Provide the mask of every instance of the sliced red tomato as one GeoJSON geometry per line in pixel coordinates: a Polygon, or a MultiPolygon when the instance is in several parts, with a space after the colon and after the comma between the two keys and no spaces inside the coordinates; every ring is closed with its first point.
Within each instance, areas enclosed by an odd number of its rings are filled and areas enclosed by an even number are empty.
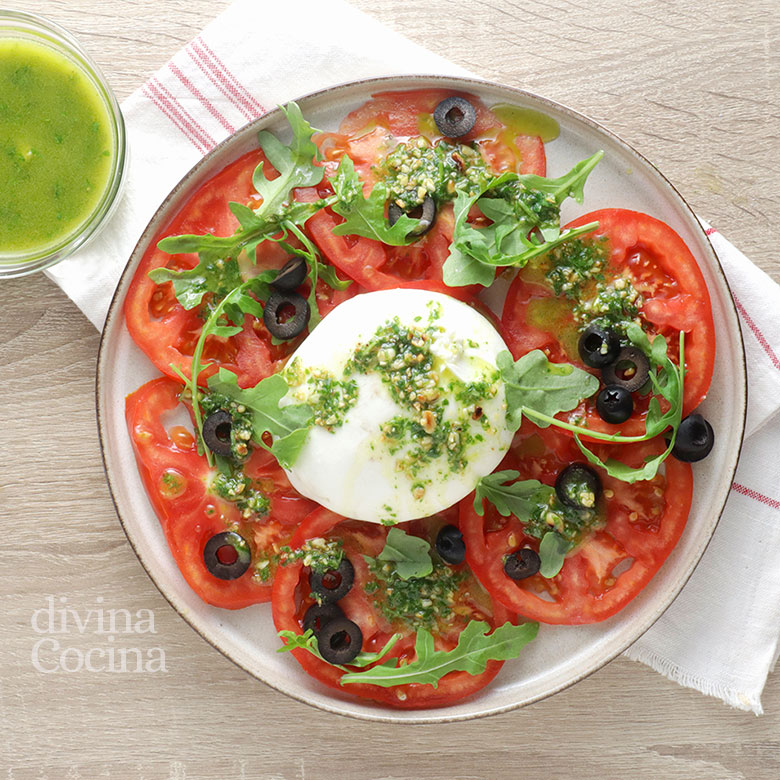
{"type": "MultiPolygon", "coordinates": [[[[475,96],[442,89],[426,89],[413,91],[380,93],[346,117],[337,133],[324,134],[319,141],[330,173],[344,153],[351,157],[368,193],[377,179],[378,164],[397,142],[421,134],[434,143],[442,138],[432,118],[433,111],[440,101],[454,94],[460,94],[474,105],[477,115],[475,126],[470,133],[456,140],[463,143],[477,143],[486,161],[496,173],[512,170],[521,173],[545,174],[546,162],[543,142],[537,137],[518,135],[508,128],[475,96]]],[[[321,211],[308,221],[307,230],[329,261],[369,290],[394,288],[401,282],[442,279],[442,267],[449,254],[454,222],[451,203],[441,206],[433,229],[412,245],[405,247],[391,247],[374,240],[357,236],[334,236],[333,229],[344,220],[329,209],[321,211]]],[[[473,298],[482,288],[476,284],[452,293],[458,297],[473,298]]],[[[320,189],[320,196],[330,192],[326,181],[320,189]]]]}
{"type": "Polygon", "coordinates": [[[126,398],[126,418],[140,473],[149,498],[162,526],[172,554],[187,582],[204,601],[215,606],[234,609],[270,600],[275,563],[272,558],[290,538],[301,521],[317,505],[296,493],[273,457],[264,450],[256,450],[243,469],[254,485],[271,499],[269,515],[256,520],[245,519],[234,503],[219,496],[210,486],[217,473],[198,452],[194,437],[187,426],[168,421],[177,409],[184,410],[179,398],[183,385],[167,378],[160,378],[146,384],[126,398]],[[218,579],[207,570],[203,556],[204,548],[210,537],[227,530],[235,531],[247,540],[252,551],[252,564],[244,574],[233,580],[218,579]],[[254,576],[256,561],[270,559],[267,577],[254,576]]]}
{"type": "MultiPolygon", "coordinates": [[[[363,652],[380,651],[395,632],[401,633],[402,637],[383,660],[414,661],[415,632],[406,622],[390,621],[381,608],[381,599],[386,598],[384,582],[374,595],[367,593],[365,587],[373,579],[363,555],[376,557],[383,549],[388,529],[380,525],[346,520],[324,508],[319,508],[309,515],[290,541],[293,548],[299,547],[308,539],[319,537],[342,540],[345,554],[355,568],[355,581],[351,590],[338,604],[348,618],[359,626],[363,635],[363,652]]],[[[411,683],[387,688],[369,684],[339,684],[343,671],[304,650],[291,651],[308,673],[324,684],[359,697],[376,700],[397,708],[411,709],[446,706],[481,689],[495,677],[504,662],[490,661],[482,674],[474,675],[459,671],[446,674],[436,688],[428,684],[411,683]]],[[[485,620],[495,628],[513,618],[500,604],[494,603],[463,563],[458,569],[464,572],[464,578],[453,595],[454,616],[448,620],[439,620],[432,630],[436,649],[448,650],[456,645],[461,631],[471,619],[485,620]]],[[[288,630],[301,634],[304,614],[314,602],[311,596],[307,569],[300,562],[279,568],[275,579],[272,606],[276,630],[288,630]]],[[[454,509],[433,518],[404,525],[407,532],[432,540],[443,523],[457,523],[457,513],[454,509]]]]}
{"type": "MultiPolygon", "coordinates": [[[[680,330],[685,332],[685,367],[684,414],[690,413],[705,398],[714,369],[715,339],[710,299],[702,274],[693,255],[678,234],[666,224],[646,214],[622,209],[605,209],[579,217],[565,227],[575,227],[598,220],[599,226],[585,241],[606,241],[608,264],[603,274],[606,282],[621,276],[627,277],[645,300],[639,311],[643,329],[652,337],[660,333],[667,339],[670,357],[677,363],[680,330]]],[[[580,328],[572,313],[577,301],[555,295],[545,279],[546,266],[542,264],[521,269],[508,292],[502,318],[510,350],[517,359],[532,349],[542,349],[552,361],[573,363],[583,367],[577,350],[580,328]]],[[[589,399],[569,415],[584,417],[586,427],[612,434],[619,430],[625,435],[642,435],[650,396],[643,398],[635,393],[635,413],[627,422],[617,425],[605,423],[596,412],[594,399],[589,399]]]]}
{"type": "MultiPolygon", "coordinates": [[[[169,235],[212,233],[227,236],[234,232],[239,224],[227,205],[232,201],[252,206],[258,194],[252,184],[252,173],[261,161],[267,176],[273,179],[274,171],[258,149],[242,156],[200,187],[181,209],[171,223],[154,238],[137,268],[124,303],[125,318],[130,335],[160,371],[172,377],[177,376],[170,366],[178,366],[186,375],[190,375],[192,355],[204,321],[204,305],[186,311],[175,297],[172,283],[156,284],[147,276],[152,269],[163,266],[179,270],[195,267],[199,261],[196,254],[168,254],[157,248],[157,242],[169,235]]],[[[212,363],[201,375],[204,380],[220,365],[236,373],[240,387],[251,386],[278,370],[303,337],[278,345],[272,344],[271,337],[262,320],[246,315],[242,332],[230,338],[208,336],[202,361],[212,363]]],[[[265,241],[258,248],[257,269],[279,268],[290,258],[276,242],[265,241]]],[[[320,312],[324,315],[340,302],[355,294],[355,285],[345,291],[334,291],[320,280],[317,295],[320,312]]]]}
{"type": "MultiPolygon", "coordinates": [[[[559,574],[547,580],[539,574],[519,581],[511,580],[504,571],[504,557],[525,545],[538,550],[539,540],[525,534],[523,524],[513,515],[504,519],[488,501],[483,502],[484,516],[479,516],[473,508],[473,494],[462,501],[460,507],[460,526],[466,542],[467,561],[495,600],[529,618],[552,624],[582,624],[602,621],[618,612],[642,590],[662,565],[682,534],[692,501],[692,474],[690,465],[670,458],[665,463],[665,474],[631,485],[610,477],[598,468],[603,486],[603,520],[567,557],[559,574]]],[[[535,479],[552,486],[561,469],[570,463],[582,461],[581,453],[572,439],[556,429],[537,429],[526,423],[517,436],[502,468],[514,468],[520,472],[520,479],[535,479]]],[[[639,466],[647,455],[656,455],[663,443],[653,441],[636,445],[610,446],[598,445],[594,448],[603,459],[611,454],[634,466],[639,466]]]]}

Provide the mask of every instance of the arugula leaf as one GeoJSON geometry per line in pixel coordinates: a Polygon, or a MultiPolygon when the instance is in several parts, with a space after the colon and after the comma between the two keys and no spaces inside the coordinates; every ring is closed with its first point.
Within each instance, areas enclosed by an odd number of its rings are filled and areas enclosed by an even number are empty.
{"type": "MultiPolygon", "coordinates": [[[[316,295],[317,289],[317,282],[320,277],[334,289],[346,289],[353,281],[339,279],[334,268],[322,263],[318,249],[305,233],[292,223],[285,222],[282,226],[282,235],[272,238],[291,254],[303,255],[306,259],[308,267],[308,277],[310,281],[310,287],[307,300],[309,304],[310,314],[308,329],[310,333],[318,325],[322,318],[319,312],[316,295]],[[299,240],[303,248],[296,248],[287,243],[288,233],[292,233],[299,240]]],[[[278,343],[277,337],[272,337],[273,343],[278,343]]]]}
{"type": "Polygon", "coordinates": [[[549,531],[542,537],[539,547],[539,554],[541,562],[539,572],[543,578],[551,578],[557,575],[560,571],[564,563],[566,553],[572,548],[572,544],[555,531],[549,531]]]}
{"type": "Polygon", "coordinates": [[[199,305],[205,293],[211,292],[220,297],[224,297],[233,289],[243,283],[237,261],[233,259],[213,259],[207,258],[191,269],[177,271],[164,267],[158,267],[149,272],[150,277],[156,284],[162,284],[168,281],[172,282],[175,295],[182,307],[189,310],[199,305]]]}
{"type": "Polygon", "coordinates": [[[489,285],[494,279],[496,266],[524,266],[529,260],[578,235],[590,232],[598,226],[596,222],[572,229],[560,231],[560,205],[568,196],[583,201],[585,180],[604,154],[600,151],[575,165],[569,172],[555,179],[529,174],[504,173],[494,178],[474,193],[458,191],[454,200],[455,223],[450,253],[443,267],[444,282],[451,286],[471,284],[489,285]],[[491,222],[489,226],[477,228],[467,222],[470,210],[475,204],[491,222]]]}
{"type": "Polygon", "coordinates": [[[682,417],[684,389],[684,332],[680,331],[680,366],[675,365],[668,357],[666,341],[661,335],[655,336],[652,342],[636,323],[626,325],[626,335],[631,342],[646,353],[651,362],[649,381],[655,395],[650,401],[643,434],[634,436],[603,433],[556,419],[554,415],[560,411],[568,411],[576,407],[580,400],[593,394],[598,387],[596,378],[569,364],[552,364],[538,349],[530,352],[515,363],[508,352],[498,353],[497,363],[506,387],[507,421],[509,425],[519,427],[524,416],[529,417],[539,428],[553,425],[574,432],[576,442],[588,461],[603,468],[612,476],[629,483],[653,478],[661,464],[671,452],[682,417]],[[642,467],[633,468],[612,458],[604,462],[582,442],[581,436],[608,442],[630,443],[644,441],[655,437],[671,429],[668,447],[660,454],[648,460],[642,467]],[[662,414],[658,396],[669,402],[669,409],[662,414]]]}
{"type": "Polygon", "coordinates": [[[507,411],[507,422],[514,431],[520,427],[525,412],[539,427],[546,427],[555,414],[562,411],[571,411],[585,398],[592,396],[599,388],[599,379],[574,365],[550,362],[542,351],[537,349],[528,353],[515,362],[508,351],[502,351],[497,357],[497,365],[505,384],[507,411]]]}
{"type": "MultiPolygon", "coordinates": [[[[304,634],[298,634],[288,630],[280,630],[278,634],[281,639],[285,640],[285,644],[276,650],[280,653],[299,648],[308,651],[324,662],[328,663],[321,655],[318,649],[318,643],[312,629],[308,629],[304,634]]],[[[403,635],[397,633],[392,635],[385,645],[377,652],[360,652],[357,657],[350,662],[350,666],[357,667],[364,667],[377,662],[387,654],[403,635]]],[[[347,667],[337,664],[331,665],[348,672],[347,667]]]]}
{"type": "MultiPolygon", "coordinates": [[[[554,487],[546,485],[534,479],[518,481],[519,472],[512,470],[504,470],[482,477],[477,484],[474,501],[474,509],[481,517],[484,513],[483,499],[490,501],[501,515],[507,517],[512,514],[524,523],[530,519],[535,509],[541,504],[550,505],[557,500],[554,487]]],[[[547,579],[558,574],[563,565],[565,554],[573,548],[573,544],[554,531],[548,531],[542,536],[539,547],[539,553],[541,560],[540,574],[547,579]]]]}
{"type": "Polygon", "coordinates": [[[259,131],[258,138],[260,145],[267,159],[280,175],[270,181],[264,174],[262,165],[258,165],[253,174],[253,185],[263,198],[263,203],[261,207],[263,211],[276,210],[288,199],[290,192],[293,188],[314,186],[320,183],[324,174],[324,168],[315,164],[320,158],[319,149],[311,139],[316,131],[303,117],[299,106],[291,101],[286,107],[280,107],[289,122],[293,136],[291,144],[286,147],[269,131],[259,131]]]}
{"type": "MultiPolygon", "coordinates": [[[[403,580],[424,577],[430,574],[433,570],[433,565],[430,555],[430,544],[422,538],[407,534],[399,528],[393,527],[388,532],[384,548],[377,556],[377,560],[395,564],[394,572],[403,580]]],[[[369,563],[373,560],[368,556],[363,556],[369,563]]]]}
{"type": "Polygon", "coordinates": [[[289,387],[282,374],[274,374],[260,381],[255,387],[244,389],[238,386],[235,373],[221,367],[217,373],[208,379],[209,389],[232,398],[252,412],[253,424],[253,440],[258,444],[272,453],[283,468],[289,468],[293,464],[305,443],[313,414],[311,408],[305,404],[280,405],[280,401],[288,393],[289,387]],[[264,433],[270,433],[274,441],[269,448],[262,438],[264,433]]]}
{"type": "Polygon", "coordinates": [[[534,479],[517,481],[520,472],[513,470],[503,470],[482,477],[477,484],[475,491],[474,508],[477,514],[481,516],[484,514],[483,499],[489,500],[503,517],[514,515],[522,521],[530,516],[536,506],[541,503],[548,503],[555,492],[553,488],[534,479]]]}
{"type": "Polygon", "coordinates": [[[345,218],[345,222],[336,226],[333,230],[334,235],[358,235],[380,241],[386,244],[396,246],[404,246],[414,242],[418,238],[409,234],[420,222],[405,214],[401,215],[394,225],[390,226],[385,214],[388,192],[384,181],[380,180],[375,183],[368,198],[364,196],[362,183],[349,156],[345,154],[342,158],[332,183],[337,198],[331,206],[335,212],[345,218]]]}
{"type": "MultiPolygon", "coordinates": [[[[684,394],[684,331],[680,331],[679,340],[679,366],[674,365],[666,353],[666,343],[662,336],[656,336],[651,345],[646,335],[637,325],[627,327],[627,334],[632,343],[643,350],[656,364],[655,370],[651,372],[650,379],[653,389],[670,403],[670,408],[662,415],[657,397],[650,400],[650,408],[646,420],[646,429],[644,439],[652,438],[671,427],[667,448],[658,455],[647,459],[644,465],[636,468],[611,458],[605,462],[584,445],[579,435],[575,434],[576,442],[588,461],[605,469],[609,475],[631,484],[641,480],[650,480],[656,475],[661,464],[671,454],[682,417],[684,394]]],[[[630,437],[620,437],[625,440],[630,437]]]]}
{"type": "Polygon", "coordinates": [[[531,622],[516,626],[508,622],[489,633],[490,627],[487,622],[471,620],[461,633],[456,647],[449,651],[435,650],[433,635],[425,629],[418,629],[415,647],[416,659],[410,663],[398,665],[394,660],[374,666],[364,672],[350,672],[342,676],[340,681],[342,685],[353,683],[367,683],[387,687],[412,683],[429,684],[437,689],[440,678],[453,671],[464,671],[474,675],[482,674],[489,660],[506,660],[517,657],[528,642],[534,639],[538,633],[539,623],[531,622]]]}
{"type": "Polygon", "coordinates": [[[242,282],[237,265],[231,266],[235,270],[230,279],[222,278],[215,270],[229,258],[235,259],[243,249],[256,262],[256,246],[288,227],[303,224],[313,214],[327,204],[327,199],[305,204],[293,201],[290,194],[294,188],[317,185],[322,179],[325,170],[316,164],[320,158],[318,148],[311,139],[315,131],[303,117],[298,106],[292,102],[285,107],[281,107],[291,127],[293,137],[290,145],[286,146],[268,131],[262,131],[257,135],[260,145],[269,161],[280,175],[270,180],[264,175],[262,163],[253,172],[253,184],[263,199],[256,210],[240,203],[232,202],[227,205],[239,222],[239,228],[230,236],[217,236],[210,234],[169,236],[159,242],[158,247],[168,253],[199,253],[199,263],[195,268],[182,271],[160,268],[151,271],[150,276],[157,284],[172,280],[177,298],[184,307],[190,309],[199,304],[204,294],[210,292],[220,297],[226,295],[231,281],[234,287],[242,282]]]}

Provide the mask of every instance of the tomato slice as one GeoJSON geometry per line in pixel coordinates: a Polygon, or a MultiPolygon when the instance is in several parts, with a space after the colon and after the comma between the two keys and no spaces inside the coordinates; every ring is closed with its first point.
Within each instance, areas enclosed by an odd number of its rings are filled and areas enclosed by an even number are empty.
{"type": "Polygon", "coordinates": [[[271,500],[269,515],[254,521],[243,518],[235,504],[219,496],[210,485],[217,471],[208,466],[205,456],[198,454],[194,437],[187,427],[169,420],[181,406],[179,396],[183,385],[167,378],[159,378],[144,385],[126,398],[126,418],[140,473],[149,498],[161,524],[172,554],[187,582],[204,601],[215,606],[234,609],[269,600],[275,567],[273,557],[290,538],[301,521],[317,505],[296,493],[273,457],[263,450],[256,450],[244,468],[245,473],[271,500]],[[207,541],[213,536],[227,530],[236,531],[247,540],[252,551],[252,564],[244,574],[233,580],[221,580],[212,575],[205,566],[203,552],[207,541]],[[256,562],[270,558],[266,579],[254,575],[256,562]]]}
{"type": "MultiPolygon", "coordinates": [[[[694,257],[678,234],[666,224],[646,214],[622,209],[604,209],[579,217],[565,227],[575,227],[595,221],[599,221],[599,228],[587,237],[585,241],[605,241],[608,261],[603,274],[607,282],[621,276],[628,278],[645,301],[639,311],[642,328],[651,336],[661,334],[667,339],[670,357],[677,362],[680,330],[685,332],[685,361],[686,369],[683,414],[689,414],[703,400],[709,387],[714,367],[715,339],[710,299],[703,277],[694,257]]],[[[571,362],[583,367],[577,351],[580,330],[572,312],[578,301],[555,295],[543,276],[545,268],[534,265],[521,270],[510,287],[502,315],[508,346],[517,359],[532,349],[542,349],[554,362],[571,362]]],[[[643,434],[649,399],[635,394],[635,413],[628,421],[617,426],[604,422],[597,413],[594,399],[587,400],[569,415],[584,417],[586,427],[613,434],[618,430],[625,435],[643,434]]]]}
{"type": "MultiPolygon", "coordinates": [[[[234,232],[239,224],[227,205],[232,201],[256,206],[257,193],[252,184],[252,173],[262,161],[267,176],[273,178],[274,169],[265,160],[261,151],[255,150],[242,156],[201,186],[182,208],[171,223],[154,238],[137,268],[124,303],[126,324],[133,339],[162,373],[172,377],[178,376],[170,366],[177,366],[189,377],[192,357],[205,317],[204,304],[186,311],[175,297],[172,283],[156,284],[147,276],[152,269],[164,266],[181,270],[195,267],[199,261],[196,254],[168,254],[157,248],[157,242],[169,235],[210,233],[227,236],[234,232]]],[[[207,338],[202,361],[211,363],[200,376],[204,379],[222,366],[236,373],[240,387],[251,386],[278,370],[302,340],[303,336],[278,345],[272,344],[271,336],[261,319],[246,315],[241,332],[229,338],[211,336],[207,338]]],[[[290,257],[276,242],[266,241],[257,248],[257,269],[280,268],[290,257]]],[[[320,313],[324,316],[337,304],[355,294],[355,284],[343,291],[335,291],[319,280],[317,294],[320,313]]]]}
{"type": "MultiPolygon", "coordinates": [[[[342,540],[345,554],[355,568],[355,581],[351,590],[338,604],[348,618],[360,626],[363,636],[363,651],[378,652],[396,631],[403,636],[383,660],[414,661],[415,631],[405,622],[391,621],[379,606],[382,598],[386,598],[384,584],[371,596],[365,590],[372,577],[363,555],[376,557],[383,549],[388,529],[380,525],[346,520],[324,508],[318,508],[308,516],[292,538],[291,546],[296,549],[308,539],[319,537],[342,540]]],[[[297,649],[291,651],[303,668],[319,681],[342,692],[381,702],[397,708],[410,709],[446,706],[481,689],[495,677],[504,662],[490,661],[482,674],[474,675],[458,671],[442,676],[437,689],[428,684],[411,683],[388,688],[362,683],[339,684],[343,671],[304,650],[297,649]]],[[[463,572],[463,579],[453,596],[454,616],[450,622],[438,621],[432,631],[436,648],[448,650],[456,645],[461,630],[470,619],[485,620],[494,628],[512,619],[511,613],[491,599],[465,565],[453,568],[463,572]]],[[[314,602],[310,595],[308,570],[300,562],[279,568],[275,578],[272,605],[276,629],[302,633],[302,622],[306,611],[314,602]]],[[[450,522],[457,525],[457,507],[440,515],[401,526],[408,532],[433,540],[441,525],[450,522]]]]}
{"type": "MultiPolygon", "coordinates": [[[[433,121],[432,114],[437,104],[453,94],[460,94],[474,105],[477,116],[474,128],[457,142],[477,144],[485,160],[496,174],[509,170],[545,175],[546,161],[543,142],[537,137],[518,135],[505,125],[475,96],[442,89],[425,89],[412,91],[379,93],[343,120],[338,133],[323,134],[319,140],[330,174],[343,154],[348,154],[369,191],[377,179],[378,163],[396,143],[421,134],[434,143],[442,138],[433,121]]],[[[402,282],[442,279],[442,268],[449,254],[454,222],[451,204],[444,204],[439,210],[434,227],[418,241],[407,247],[391,247],[366,237],[333,235],[333,229],[344,220],[329,209],[319,212],[306,223],[308,231],[330,262],[368,290],[390,289],[402,282]]],[[[451,294],[472,299],[482,288],[477,284],[451,294]]],[[[320,188],[320,195],[330,194],[326,181],[320,188]]]]}
{"type": "MultiPolygon", "coordinates": [[[[560,574],[548,580],[538,574],[521,581],[511,580],[504,572],[504,557],[518,548],[528,546],[538,550],[539,540],[525,534],[523,524],[513,515],[504,519],[487,500],[483,504],[485,514],[481,518],[473,508],[473,494],[460,503],[460,527],[466,541],[467,561],[494,599],[528,618],[555,624],[582,624],[602,621],[619,611],[635,597],[661,567],[683,532],[692,501],[692,471],[689,465],[669,458],[665,463],[665,474],[631,485],[612,478],[599,468],[604,491],[604,520],[567,556],[560,574]]],[[[552,485],[561,469],[573,462],[581,461],[581,454],[572,439],[556,429],[537,429],[526,422],[519,432],[502,468],[514,468],[520,472],[520,479],[534,479],[552,485]]],[[[656,441],[618,447],[597,445],[600,457],[612,454],[633,465],[640,465],[646,456],[656,454],[663,444],[656,441]]]]}

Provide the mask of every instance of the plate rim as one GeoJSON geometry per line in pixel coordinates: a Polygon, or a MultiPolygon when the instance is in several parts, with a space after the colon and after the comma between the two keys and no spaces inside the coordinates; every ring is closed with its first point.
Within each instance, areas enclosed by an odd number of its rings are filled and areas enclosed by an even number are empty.
{"type": "MultiPolygon", "coordinates": [[[[123,317],[123,295],[120,301],[120,291],[142,256],[141,252],[157,229],[170,203],[213,157],[232,144],[237,135],[272,122],[283,112],[278,106],[261,116],[249,121],[210,150],[188,170],[166,196],[141,233],[117,281],[100,338],[96,368],[95,394],[96,416],[101,457],[111,499],[121,526],[133,551],[156,588],[175,611],[201,638],[246,673],[273,689],[309,706],[331,713],[365,721],[412,725],[466,721],[519,709],[559,693],[603,668],[643,636],[675,601],[698,566],[712,539],[725,509],[730,494],[726,491],[719,510],[710,521],[706,539],[687,564],[686,571],[675,584],[675,593],[662,605],[654,608],[630,641],[616,650],[609,652],[593,666],[547,691],[514,703],[486,708],[478,712],[447,715],[447,708],[410,711],[416,714],[400,718],[393,715],[398,711],[388,708],[387,714],[354,711],[339,707],[341,700],[335,697],[327,703],[311,700],[283,684],[259,676],[217,644],[177,602],[177,597],[167,592],[136,545],[118,504],[108,454],[108,437],[102,400],[102,385],[108,359],[107,334],[117,320],[123,317]]],[[[621,137],[597,121],[557,101],[527,90],[476,77],[435,74],[405,74],[401,73],[338,83],[291,99],[298,103],[315,100],[334,92],[362,87],[369,92],[382,90],[400,82],[457,89],[488,87],[545,105],[604,135],[649,167],[682,208],[708,253],[711,267],[729,294],[726,302],[729,315],[736,326],[733,334],[740,353],[742,392],[739,397],[741,412],[734,416],[739,428],[738,445],[734,454],[728,484],[733,482],[743,447],[747,412],[747,370],[743,335],[728,279],[708,234],[688,202],[657,166],[621,137]]]]}

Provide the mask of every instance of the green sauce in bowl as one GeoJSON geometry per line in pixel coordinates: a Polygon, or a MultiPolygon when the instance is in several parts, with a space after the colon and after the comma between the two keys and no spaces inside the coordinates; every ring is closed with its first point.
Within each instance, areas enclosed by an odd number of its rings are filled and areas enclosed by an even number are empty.
{"type": "Polygon", "coordinates": [[[80,247],[103,224],[118,195],[124,167],[124,128],[117,104],[98,69],[64,30],[50,23],[26,15],[3,11],[0,15],[0,215],[0,276],[16,276],[54,264],[80,247]]]}

